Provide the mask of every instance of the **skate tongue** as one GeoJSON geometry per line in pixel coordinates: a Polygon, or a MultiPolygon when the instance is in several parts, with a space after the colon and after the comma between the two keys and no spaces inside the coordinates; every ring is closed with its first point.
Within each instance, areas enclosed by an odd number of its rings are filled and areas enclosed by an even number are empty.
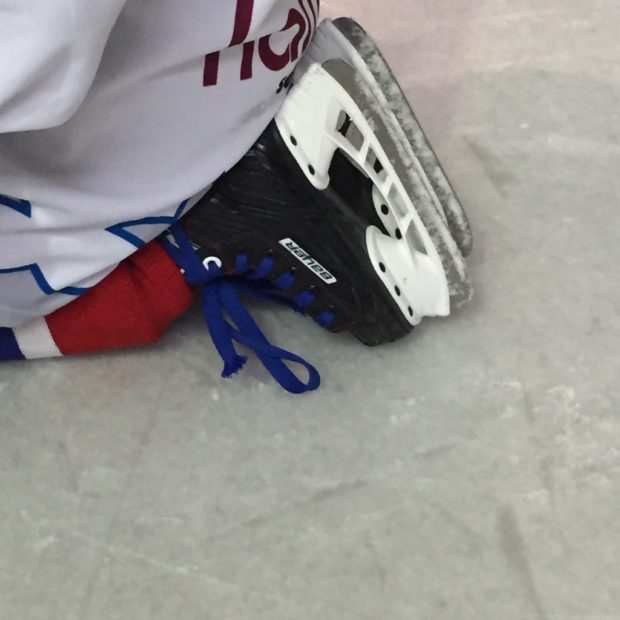
{"type": "MultiPolygon", "coordinates": [[[[201,261],[180,226],[176,224],[169,230],[172,240],[164,236],[160,238],[160,242],[181,270],[190,286],[201,290],[204,316],[213,342],[224,363],[223,378],[230,378],[242,369],[248,359],[237,354],[233,340],[253,351],[280,386],[292,394],[301,394],[319,389],[321,380],[318,371],[301,357],[271,344],[243,304],[238,295],[259,284],[248,281],[238,283],[224,279],[220,266],[213,262],[206,267],[201,261]],[[290,369],[287,363],[299,365],[307,371],[309,380],[305,383],[290,369]],[[230,318],[234,325],[227,320],[226,315],[230,318]]],[[[267,299],[271,298],[257,290],[254,294],[267,299]]]]}

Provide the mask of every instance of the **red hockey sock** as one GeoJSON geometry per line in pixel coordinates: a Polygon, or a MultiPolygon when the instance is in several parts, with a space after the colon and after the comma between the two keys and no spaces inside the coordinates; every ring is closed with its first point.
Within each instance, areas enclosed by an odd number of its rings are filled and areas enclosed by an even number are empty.
{"type": "Polygon", "coordinates": [[[157,342],[174,320],[188,310],[194,298],[194,292],[186,283],[177,266],[158,242],[153,241],[120,264],[108,277],[81,297],[50,315],[16,330],[0,330],[0,355],[0,359],[26,359],[81,354],[146,345],[157,342]]]}

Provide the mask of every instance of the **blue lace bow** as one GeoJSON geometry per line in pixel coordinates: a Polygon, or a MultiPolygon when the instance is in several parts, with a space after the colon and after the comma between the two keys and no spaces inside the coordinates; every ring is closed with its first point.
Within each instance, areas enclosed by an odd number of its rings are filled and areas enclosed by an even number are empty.
{"type": "MultiPolygon", "coordinates": [[[[293,302],[266,289],[265,280],[275,266],[274,258],[267,256],[250,272],[247,254],[239,254],[236,259],[235,278],[225,278],[219,263],[215,260],[202,262],[179,224],[174,224],[168,232],[172,240],[165,234],[160,240],[163,246],[176,263],[190,286],[199,289],[202,299],[203,312],[212,340],[224,363],[223,378],[230,378],[242,369],[247,360],[236,351],[234,342],[241,344],[254,352],[279,385],[290,393],[301,394],[319,389],[321,380],[318,371],[301,357],[271,344],[243,304],[239,295],[247,294],[291,307],[303,314],[315,300],[314,292],[306,291],[297,296],[293,302]],[[306,383],[299,379],[286,363],[298,364],[308,372],[308,379],[306,383]]],[[[287,273],[272,282],[277,289],[288,290],[295,282],[294,273],[287,273]]],[[[334,321],[333,312],[324,312],[314,320],[327,329],[334,321]]]]}

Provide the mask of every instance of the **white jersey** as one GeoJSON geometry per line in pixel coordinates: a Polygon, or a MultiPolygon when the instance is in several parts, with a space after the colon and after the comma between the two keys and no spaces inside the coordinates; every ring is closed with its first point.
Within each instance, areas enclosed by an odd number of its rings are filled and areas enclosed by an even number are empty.
{"type": "Polygon", "coordinates": [[[61,307],[100,281],[124,258],[158,235],[197,201],[211,183],[243,156],[276,113],[285,93],[282,83],[309,42],[318,17],[318,0],[0,0],[0,326],[13,327],[61,307]]]}

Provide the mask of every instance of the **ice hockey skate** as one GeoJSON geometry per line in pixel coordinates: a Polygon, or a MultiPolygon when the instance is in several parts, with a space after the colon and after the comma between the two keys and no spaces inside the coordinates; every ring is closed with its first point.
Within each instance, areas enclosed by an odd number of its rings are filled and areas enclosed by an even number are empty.
{"type": "MultiPolygon", "coordinates": [[[[425,317],[449,316],[453,307],[470,299],[471,289],[464,257],[450,229],[445,212],[396,117],[358,69],[340,58],[312,63],[312,53],[295,74],[294,83],[279,114],[240,162],[216,182],[206,197],[183,218],[172,248],[192,285],[204,286],[206,290],[222,280],[238,294],[249,293],[285,303],[313,318],[320,326],[334,332],[349,331],[363,343],[373,346],[397,340],[408,334],[425,317]],[[191,253],[197,254],[198,262],[185,262],[191,253]]],[[[298,357],[271,347],[249,316],[236,305],[225,307],[234,297],[230,290],[204,299],[211,334],[226,363],[225,376],[235,373],[243,362],[233,354],[232,339],[251,347],[281,383],[269,365],[277,362],[282,371],[284,359],[305,364],[311,374],[310,382],[316,388],[317,372],[298,357]],[[219,304],[240,330],[207,307],[219,304]],[[244,334],[240,322],[252,333],[244,334]]],[[[293,380],[293,392],[307,389],[293,380]]]]}

